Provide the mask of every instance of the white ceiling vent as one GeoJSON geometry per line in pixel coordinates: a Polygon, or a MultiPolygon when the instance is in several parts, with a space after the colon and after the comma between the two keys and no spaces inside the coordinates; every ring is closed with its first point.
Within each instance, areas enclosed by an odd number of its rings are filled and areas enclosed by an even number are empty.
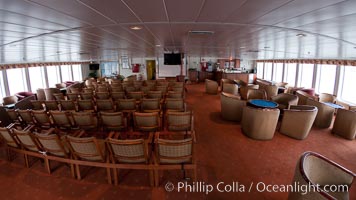
{"type": "Polygon", "coordinates": [[[189,34],[196,35],[213,35],[214,33],[214,31],[206,31],[200,30],[196,30],[194,31],[189,31],[189,34]]]}

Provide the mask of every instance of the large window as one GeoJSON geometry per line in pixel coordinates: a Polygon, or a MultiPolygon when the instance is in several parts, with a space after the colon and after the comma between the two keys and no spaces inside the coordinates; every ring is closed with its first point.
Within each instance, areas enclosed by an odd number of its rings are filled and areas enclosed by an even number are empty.
{"type": "Polygon", "coordinates": [[[60,77],[59,67],[57,66],[48,66],[47,68],[48,84],[49,87],[55,87],[55,83],[56,84],[61,82],[60,77]]]}
{"type": "Polygon", "coordinates": [[[278,82],[282,82],[283,70],[283,63],[274,63],[273,68],[273,76],[272,80],[278,82]]]}
{"type": "Polygon", "coordinates": [[[339,93],[340,98],[346,101],[356,104],[356,93],[354,87],[356,84],[356,67],[350,66],[346,66],[342,68],[341,73],[340,86],[341,89],[339,93]]]}
{"type": "Polygon", "coordinates": [[[298,85],[299,87],[312,88],[313,79],[314,65],[315,64],[299,64],[299,78],[298,85]]]}
{"type": "Polygon", "coordinates": [[[30,80],[31,86],[32,93],[33,92],[37,92],[35,91],[39,88],[46,88],[44,69],[43,67],[30,67],[29,69],[28,67],[30,80]]]}
{"type": "Polygon", "coordinates": [[[267,80],[272,80],[272,63],[265,63],[264,72],[264,79],[267,80]]]}
{"type": "Polygon", "coordinates": [[[284,82],[287,82],[289,86],[295,86],[296,74],[297,64],[295,63],[287,63],[289,64],[285,64],[284,77],[284,82]]]}
{"type": "Polygon", "coordinates": [[[72,65],[73,75],[73,80],[76,81],[82,81],[83,79],[82,73],[82,69],[80,64],[76,65],[72,65]]]}
{"type": "Polygon", "coordinates": [[[3,74],[3,70],[0,70],[0,103],[2,103],[3,99],[4,96],[5,98],[6,94],[4,84],[3,74]]]}
{"type": "Polygon", "coordinates": [[[20,92],[27,91],[27,81],[24,68],[19,68],[15,69],[9,69],[6,71],[7,75],[8,82],[10,94],[13,95],[16,93],[20,92]]]}
{"type": "Polygon", "coordinates": [[[336,70],[337,66],[335,65],[318,65],[316,81],[316,89],[317,93],[326,93],[333,94],[334,92],[335,79],[336,75],[336,70]]]}
{"type": "Polygon", "coordinates": [[[62,82],[67,81],[71,81],[73,80],[72,76],[71,67],[70,65],[64,65],[60,66],[62,78],[62,82]]]}
{"type": "Polygon", "coordinates": [[[258,62],[257,65],[257,78],[263,79],[263,64],[265,63],[261,62],[258,62]]]}

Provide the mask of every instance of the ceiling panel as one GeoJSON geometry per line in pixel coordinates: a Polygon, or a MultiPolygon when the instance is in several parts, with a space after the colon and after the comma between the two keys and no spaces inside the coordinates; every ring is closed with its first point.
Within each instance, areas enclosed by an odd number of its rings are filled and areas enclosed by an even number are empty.
{"type": "Polygon", "coordinates": [[[130,9],[132,9],[135,14],[144,22],[153,22],[157,21],[159,22],[168,21],[165,10],[163,2],[163,0],[152,0],[148,1],[136,0],[124,0],[122,1],[126,2],[130,9]]]}
{"type": "Polygon", "coordinates": [[[174,0],[165,0],[169,18],[171,22],[182,22],[195,21],[200,10],[204,1],[205,0],[197,0],[193,1],[189,0],[178,0],[180,1],[174,0]]]}
{"type": "Polygon", "coordinates": [[[220,1],[212,0],[205,0],[205,3],[200,13],[197,21],[202,22],[221,22],[227,18],[227,17],[232,15],[232,13],[240,8],[240,6],[247,0],[218,0],[220,1]]]}

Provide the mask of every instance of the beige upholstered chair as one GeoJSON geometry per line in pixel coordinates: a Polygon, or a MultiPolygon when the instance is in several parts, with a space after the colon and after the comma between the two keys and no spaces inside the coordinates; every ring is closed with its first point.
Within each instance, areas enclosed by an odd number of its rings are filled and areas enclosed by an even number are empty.
{"type": "Polygon", "coordinates": [[[336,101],[336,95],[325,93],[320,93],[319,96],[319,101],[322,102],[326,102],[335,103],[336,101]]]}
{"type": "Polygon", "coordinates": [[[3,100],[3,105],[15,104],[18,100],[19,99],[15,96],[6,96],[8,97],[4,97],[3,100]]]}
{"type": "Polygon", "coordinates": [[[127,126],[127,119],[122,112],[100,112],[100,117],[102,125],[102,127],[104,130],[115,131],[126,131],[128,127],[127,126]]]}
{"type": "Polygon", "coordinates": [[[217,94],[218,92],[218,83],[215,81],[207,79],[205,79],[205,89],[207,90],[205,90],[207,94],[217,94]]]}
{"type": "Polygon", "coordinates": [[[241,99],[246,100],[247,100],[247,95],[248,89],[259,89],[259,85],[255,85],[251,84],[250,85],[242,86],[240,87],[240,91],[241,99]]]}
{"type": "Polygon", "coordinates": [[[39,89],[36,90],[36,91],[37,100],[44,101],[42,100],[46,100],[46,98],[45,94],[44,89],[39,88],[39,89]]]}
{"type": "Polygon", "coordinates": [[[227,93],[222,92],[220,97],[221,103],[221,115],[223,119],[240,122],[242,118],[243,107],[247,106],[246,105],[246,101],[244,100],[240,100],[240,97],[238,96],[227,93]]]}
{"type": "Polygon", "coordinates": [[[238,88],[239,88],[237,84],[233,83],[222,83],[224,84],[223,87],[222,92],[229,93],[234,95],[238,95],[238,88]]]}
{"type": "Polygon", "coordinates": [[[336,163],[332,161],[321,155],[314,152],[305,152],[301,157],[296,165],[294,177],[292,185],[298,185],[300,189],[289,192],[288,200],[321,200],[325,199],[332,200],[344,200],[349,199],[349,193],[351,185],[356,174],[336,163]],[[331,186],[326,188],[329,190],[335,189],[336,186],[339,191],[337,192],[328,192],[324,186],[331,186]],[[347,186],[347,192],[345,187],[342,186],[347,186]]]}
{"type": "Polygon", "coordinates": [[[335,109],[325,104],[311,99],[307,99],[307,105],[309,105],[314,106],[318,108],[318,112],[316,118],[314,122],[314,125],[319,128],[329,128],[330,126],[334,115],[335,109]]]}
{"type": "Polygon", "coordinates": [[[318,101],[318,97],[310,95],[307,93],[303,91],[299,90],[297,92],[296,90],[296,94],[298,97],[298,105],[307,105],[307,99],[311,99],[317,101],[318,101]]]}
{"type": "Polygon", "coordinates": [[[222,93],[224,90],[224,86],[227,84],[235,84],[235,82],[234,81],[230,79],[222,78],[220,84],[221,89],[222,93]]]}
{"type": "Polygon", "coordinates": [[[262,99],[266,100],[267,99],[267,95],[265,90],[261,89],[248,89],[247,94],[247,100],[254,99],[262,99]]]}
{"type": "Polygon", "coordinates": [[[72,100],[62,100],[60,101],[59,102],[60,106],[62,111],[76,111],[78,110],[76,105],[74,101],[72,100]]]}
{"type": "Polygon", "coordinates": [[[55,96],[54,98],[53,94],[60,93],[62,92],[57,88],[45,88],[44,91],[46,99],[47,100],[55,100],[55,96]]]}
{"type": "Polygon", "coordinates": [[[279,104],[278,108],[281,109],[289,109],[291,105],[297,105],[298,103],[298,96],[286,93],[282,93],[275,96],[271,97],[271,100],[279,104]]]}
{"type": "Polygon", "coordinates": [[[246,105],[243,109],[243,115],[241,124],[242,132],[249,137],[253,139],[262,140],[269,140],[273,138],[276,128],[280,112],[280,110],[278,109],[265,109],[255,108],[247,106],[246,105]]]}
{"type": "Polygon", "coordinates": [[[278,93],[278,86],[274,85],[268,85],[264,87],[265,92],[266,90],[267,98],[268,100],[272,98],[270,97],[276,96],[278,93]]]}
{"type": "Polygon", "coordinates": [[[338,109],[332,130],[332,132],[344,138],[351,140],[355,139],[356,131],[356,112],[354,111],[347,110],[343,109],[338,109]]]}
{"type": "Polygon", "coordinates": [[[184,101],[184,99],[180,98],[166,98],[165,102],[164,103],[164,110],[165,112],[172,111],[178,111],[182,112],[186,110],[186,105],[184,101]]]}
{"type": "Polygon", "coordinates": [[[166,113],[165,127],[167,131],[176,133],[180,134],[184,133],[185,135],[190,134],[193,139],[194,143],[195,141],[196,143],[197,139],[194,128],[194,116],[192,111],[178,112],[170,111],[166,113]]]}
{"type": "Polygon", "coordinates": [[[115,106],[112,100],[110,99],[98,99],[96,103],[97,107],[97,111],[100,112],[100,111],[109,112],[115,112],[116,110],[115,106]]]}
{"type": "Polygon", "coordinates": [[[96,112],[96,108],[92,100],[78,100],[78,110],[81,111],[85,111],[96,112]]]}
{"type": "Polygon", "coordinates": [[[285,109],[284,112],[282,121],[281,126],[279,132],[293,138],[301,140],[306,138],[308,135],[310,131],[316,117],[318,110],[315,106],[308,106],[304,105],[296,106],[292,105],[289,109],[285,109]]]}

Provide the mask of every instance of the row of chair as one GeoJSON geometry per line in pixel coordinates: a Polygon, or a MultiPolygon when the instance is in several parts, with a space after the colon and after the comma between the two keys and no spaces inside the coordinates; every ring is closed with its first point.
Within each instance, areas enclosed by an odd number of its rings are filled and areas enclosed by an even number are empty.
{"type": "Polygon", "coordinates": [[[22,130],[17,129],[13,123],[8,127],[0,129],[1,138],[7,143],[7,148],[8,160],[12,159],[12,152],[18,152],[23,154],[25,158],[25,164],[29,168],[29,156],[44,159],[46,170],[51,173],[50,161],[57,161],[69,164],[71,169],[71,176],[81,180],[80,166],[86,166],[101,167],[106,169],[108,184],[112,183],[111,173],[113,170],[114,178],[114,183],[118,185],[118,173],[120,169],[143,169],[149,171],[151,185],[159,186],[159,170],[192,170],[194,180],[196,180],[196,167],[193,150],[193,145],[192,138],[171,140],[161,138],[160,133],[156,133],[153,141],[153,133],[151,132],[148,140],[140,139],[128,139],[124,140],[118,139],[119,134],[113,131],[106,140],[101,140],[94,137],[81,137],[83,132],[79,132],[74,135],[67,135],[63,137],[53,133],[53,129],[40,133],[33,132],[33,126],[29,126],[22,130]],[[154,148],[149,144],[155,144],[154,148]]]}

